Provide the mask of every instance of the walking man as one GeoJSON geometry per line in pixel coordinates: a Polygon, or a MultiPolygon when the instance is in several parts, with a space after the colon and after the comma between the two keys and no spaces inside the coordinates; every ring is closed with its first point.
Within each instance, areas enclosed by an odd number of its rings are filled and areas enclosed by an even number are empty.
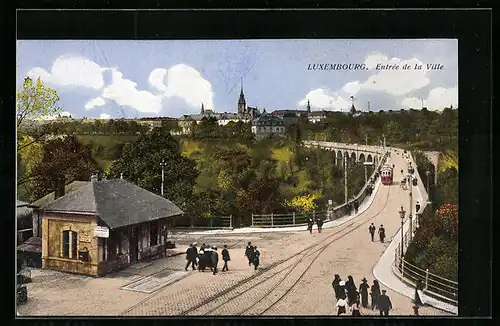
{"type": "Polygon", "coordinates": [[[312,218],[309,218],[308,223],[308,229],[310,233],[311,234],[312,234],[312,230],[314,222],[312,218]]]}
{"type": "Polygon", "coordinates": [[[362,282],[359,287],[361,296],[361,303],[363,308],[367,308],[368,304],[368,290],[369,286],[365,277],[364,279],[363,277],[362,282]]]}
{"type": "Polygon", "coordinates": [[[371,241],[374,242],[374,236],[376,228],[372,222],[371,225],[369,227],[369,232],[371,236],[371,241]]]}
{"type": "Polygon", "coordinates": [[[321,233],[323,224],[324,223],[322,218],[320,216],[318,219],[317,217],[317,222],[318,232],[321,233]]]}
{"type": "Polygon", "coordinates": [[[211,258],[212,266],[213,270],[213,274],[214,276],[217,272],[217,266],[219,258],[218,252],[216,247],[212,247],[211,258]]]}
{"type": "Polygon", "coordinates": [[[420,204],[418,200],[416,203],[416,213],[419,213],[420,208],[420,204]]]}
{"type": "Polygon", "coordinates": [[[372,310],[378,308],[378,299],[380,295],[380,288],[379,284],[377,280],[374,280],[371,289],[371,300],[372,298],[371,304],[372,310]]]}
{"type": "Polygon", "coordinates": [[[222,258],[224,262],[224,264],[222,269],[223,273],[225,271],[229,271],[228,267],[227,262],[230,261],[230,256],[226,245],[223,246],[222,254],[222,258]]]}
{"type": "Polygon", "coordinates": [[[356,214],[358,213],[358,207],[359,207],[357,202],[355,201],[353,203],[355,215],[356,214]]]}
{"type": "Polygon", "coordinates": [[[256,271],[258,267],[260,262],[260,253],[256,246],[254,246],[254,251],[252,257],[254,266],[256,271]]]}
{"type": "Polygon", "coordinates": [[[383,316],[388,316],[389,314],[389,310],[393,309],[392,308],[392,304],[389,297],[386,294],[386,290],[382,290],[382,293],[378,299],[378,308],[380,312],[380,316],[385,315],[383,316]]]}
{"type": "Polygon", "coordinates": [[[385,235],[385,230],[383,226],[384,225],[381,225],[378,232],[379,234],[380,239],[381,243],[384,243],[385,235]]]}
{"type": "Polygon", "coordinates": [[[249,266],[251,266],[252,262],[252,256],[254,251],[254,247],[252,246],[251,242],[248,242],[248,246],[247,244],[245,251],[245,256],[247,257],[249,266]]]}
{"type": "Polygon", "coordinates": [[[332,286],[334,290],[336,299],[338,300],[341,296],[340,295],[340,291],[339,291],[341,279],[339,275],[337,274],[334,275],[334,280],[332,282],[332,286]]]}
{"type": "Polygon", "coordinates": [[[192,264],[192,269],[195,270],[196,260],[196,256],[197,254],[194,247],[193,248],[193,244],[190,244],[190,246],[186,251],[186,257],[187,263],[185,267],[185,271],[187,271],[190,264],[191,266],[192,264]]]}

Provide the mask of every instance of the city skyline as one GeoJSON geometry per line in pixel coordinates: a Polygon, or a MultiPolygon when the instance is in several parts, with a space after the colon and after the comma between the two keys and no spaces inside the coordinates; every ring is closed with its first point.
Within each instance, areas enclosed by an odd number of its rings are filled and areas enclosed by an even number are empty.
{"type": "Polygon", "coordinates": [[[287,109],[305,109],[308,99],[313,111],[328,110],[347,112],[351,105],[351,96],[355,97],[357,110],[368,111],[368,101],[372,111],[428,107],[430,111],[458,105],[458,60],[456,40],[263,40],[187,41],[44,41],[18,41],[17,88],[21,87],[24,77],[39,78],[59,93],[63,114],[75,117],[125,118],[167,116],[176,118],[186,114],[199,113],[201,105],[217,112],[237,112],[237,103],[242,81],[247,105],[268,111],[287,109]],[[396,65],[401,67],[405,65],[413,66],[422,65],[422,70],[395,70],[389,68],[396,65]],[[346,71],[339,64],[351,65],[346,71]]]}

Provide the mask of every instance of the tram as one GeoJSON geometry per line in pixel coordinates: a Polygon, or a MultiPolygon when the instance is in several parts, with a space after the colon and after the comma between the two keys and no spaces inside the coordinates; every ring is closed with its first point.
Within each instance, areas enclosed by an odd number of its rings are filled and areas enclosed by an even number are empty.
{"type": "Polygon", "coordinates": [[[393,167],[389,165],[384,165],[383,167],[382,165],[380,172],[381,180],[382,184],[387,185],[391,185],[393,182],[393,167]]]}

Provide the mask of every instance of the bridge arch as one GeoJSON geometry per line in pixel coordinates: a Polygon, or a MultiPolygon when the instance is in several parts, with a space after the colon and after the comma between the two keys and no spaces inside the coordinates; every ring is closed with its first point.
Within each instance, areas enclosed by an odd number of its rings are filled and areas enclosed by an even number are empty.
{"type": "Polygon", "coordinates": [[[341,151],[339,150],[336,155],[337,161],[339,164],[342,163],[343,159],[343,156],[341,151]]]}
{"type": "Polygon", "coordinates": [[[373,158],[371,154],[368,154],[367,158],[366,159],[367,162],[373,162],[373,158]]]}
{"type": "Polygon", "coordinates": [[[359,157],[358,158],[358,162],[364,163],[365,161],[365,157],[364,153],[360,153],[359,157]]]}
{"type": "Polygon", "coordinates": [[[356,163],[356,153],[354,152],[352,152],[350,156],[350,157],[352,163],[356,163]]]}
{"type": "Polygon", "coordinates": [[[350,156],[348,152],[346,150],[343,154],[343,158],[349,160],[350,156]]]}

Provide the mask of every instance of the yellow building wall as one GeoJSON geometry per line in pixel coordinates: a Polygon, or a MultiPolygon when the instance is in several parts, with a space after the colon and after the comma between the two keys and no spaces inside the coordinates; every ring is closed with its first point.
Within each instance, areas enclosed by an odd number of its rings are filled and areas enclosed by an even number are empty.
{"type": "Polygon", "coordinates": [[[96,218],[92,216],[77,215],[67,215],[60,214],[51,216],[44,215],[42,222],[42,267],[67,272],[90,275],[97,275],[98,271],[98,238],[94,236],[94,229],[97,224],[96,218]],[[85,247],[89,250],[89,262],[79,261],[78,257],[74,258],[66,258],[62,257],[62,231],[69,230],[77,232],[78,236],[77,245],[77,253],[85,247]]]}

